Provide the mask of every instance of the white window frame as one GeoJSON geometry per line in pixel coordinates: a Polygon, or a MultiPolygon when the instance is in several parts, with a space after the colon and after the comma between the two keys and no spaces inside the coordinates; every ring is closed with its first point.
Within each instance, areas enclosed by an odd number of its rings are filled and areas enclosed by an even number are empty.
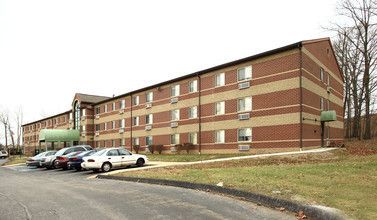
{"type": "Polygon", "coordinates": [[[146,93],[146,103],[149,103],[153,102],[153,93],[154,92],[150,91],[146,93]]]}
{"type": "Polygon", "coordinates": [[[219,130],[215,131],[215,143],[220,144],[225,143],[225,130],[219,130]]]}
{"type": "Polygon", "coordinates": [[[82,125],[82,132],[86,132],[86,125],[82,125]]]}
{"type": "Polygon", "coordinates": [[[109,112],[108,111],[108,105],[106,104],[105,103],[104,108],[105,113],[109,112]]]}
{"type": "Polygon", "coordinates": [[[238,112],[247,112],[252,111],[252,97],[242,97],[244,98],[239,98],[237,101],[237,108],[238,112]],[[241,101],[245,102],[244,103],[244,109],[241,108],[241,101]],[[248,103],[248,99],[249,101],[249,106],[248,103]]]}
{"type": "Polygon", "coordinates": [[[148,114],[146,115],[146,124],[149,125],[153,124],[153,114],[148,114]],[[147,122],[148,121],[149,119],[149,122],[147,122]]]}
{"type": "Polygon", "coordinates": [[[196,132],[191,132],[190,134],[189,132],[188,138],[188,142],[194,144],[194,145],[198,144],[198,133],[196,132]]]}
{"type": "Polygon", "coordinates": [[[193,93],[198,91],[198,80],[192,80],[194,81],[190,81],[189,84],[189,93],[193,93]]]}
{"type": "Polygon", "coordinates": [[[132,119],[132,126],[139,126],[139,121],[140,123],[139,119],[139,116],[133,116],[132,119]],[[134,120],[135,118],[136,120],[137,121],[134,120]]]}
{"type": "Polygon", "coordinates": [[[225,113],[225,101],[219,101],[221,102],[216,102],[215,105],[215,115],[224,115],[225,113]],[[220,107],[220,111],[218,111],[218,106],[220,107]]]}
{"type": "Polygon", "coordinates": [[[116,107],[116,103],[114,101],[112,104],[112,111],[115,111],[116,107]]]}
{"type": "Polygon", "coordinates": [[[134,106],[138,106],[140,104],[139,100],[139,96],[133,96],[132,99],[132,105],[134,106]]]}
{"type": "Polygon", "coordinates": [[[320,68],[320,81],[323,82],[324,82],[324,70],[321,66],[320,68]]]}
{"type": "Polygon", "coordinates": [[[121,146],[125,146],[126,141],[125,138],[122,138],[121,141],[121,146]]]}
{"type": "Polygon", "coordinates": [[[145,139],[145,144],[148,146],[149,145],[153,145],[153,136],[146,136],[145,139]],[[149,144],[148,144],[148,140],[149,138],[151,143],[149,144]]]}
{"type": "Polygon", "coordinates": [[[320,97],[320,110],[323,111],[324,109],[324,98],[322,97],[320,97]]]}
{"type": "Polygon", "coordinates": [[[121,119],[121,124],[120,126],[123,130],[125,127],[125,119],[123,119],[125,118],[121,119]]]}
{"type": "Polygon", "coordinates": [[[250,128],[239,128],[237,131],[237,141],[240,142],[251,142],[252,140],[252,129],[250,128]],[[247,131],[251,132],[250,133],[250,139],[248,140],[240,140],[240,136],[241,130],[245,130],[245,133],[246,135],[242,137],[248,137],[247,135],[247,131]]]}
{"type": "Polygon", "coordinates": [[[188,113],[188,118],[190,119],[194,119],[198,117],[198,106],[191,106],[190,108],[189,106],[188,113]]]}
{"type": "Polygon", "coordinates": [[[86,116],[86,109],[82,109],[82,116],[86,116]]]}
{"type": "Polygon", "coordinates": [[[114,121],[111,122],[112,126],[112,129],[115,129],[116,125],[116,122],[114,121]]]}
{"type": "Polygon", "coordinates": [[[174,133],[176,134],[171,134],[170,137],[170,143],[171,145],[175,145],[180,144],[180,134],[178,133],[174,133]]]}
{"type": "Polygon", "coordinates": [[[219,73],[215,75],[215,87],[218,87],[225,86],[226,82],[225,84],[225,73],[219,73]]]}
{"type": "Polygon", "coordinates": [[[126,101],[127,100],[123,99],[122,98],[121,103],[120,109],[125,109],[126,107],[126,101]]]}
{"type": "Polygon", "coordinates": [[[175,110],[171,110],[171,121],[179,121],[180,119],[180,109],[173,109],[175,110]]]}
{"type": "Polygon", "coordinates": [[[244,67],[237,69],[237,80],[238,82],[243,81],[251,80],[252,76],[252,66],[247,66],[245,67],[244,67]],[[243,69],[243,71],[244,77],[242,78],[241,79],[240,74],[243,69]]]}
{"type": "Polygon", "coordinates": [[[104,125],[104,129],[106,132],[107,128],[107,122],[105,122],[104,125]]]}
{"type": "Polygon", "coordinates": [[[133,137],[132,140],[132,144],[133,146],[138,145],[140,145],[140,138],[138,137],[133,137]]]}
{"type": "Polygon", "coordinates": [[[180,85],[178,84],[171,86],[171,97],[176,97],[180,95],[180,85]]]}

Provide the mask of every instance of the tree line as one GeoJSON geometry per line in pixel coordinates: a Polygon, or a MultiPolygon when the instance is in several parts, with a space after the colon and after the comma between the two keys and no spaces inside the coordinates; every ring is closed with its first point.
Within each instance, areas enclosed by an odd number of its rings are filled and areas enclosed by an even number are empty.
{"type": "Polygon", "coordinates": [[[372,138],[373,133],[371,128],[372,120],[376,102],[377,77],[376,73],[377,61],[377,0],[342,0],[338,7],[338,15],[342,18],[340,22],[334,24],[331,30],[335,31],[336,35],[334,43],[334,48],[340,68],[344,75],[344,103],[343,101],[345,125],[344,123],[345,138],[366,139],[372,138]]]}

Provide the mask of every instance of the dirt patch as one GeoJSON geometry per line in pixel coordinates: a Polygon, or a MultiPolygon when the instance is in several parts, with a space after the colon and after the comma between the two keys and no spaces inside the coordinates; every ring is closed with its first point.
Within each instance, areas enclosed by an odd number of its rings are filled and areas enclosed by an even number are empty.
{"type": "Polygon", "coordinates": [[[345,142],[345,147],[346,145],[347,152],[353,155],[361,156],[365,156],[370,155],[377,154],[377,139],[374,139],[370,140],[353,140],[345,142]]]}

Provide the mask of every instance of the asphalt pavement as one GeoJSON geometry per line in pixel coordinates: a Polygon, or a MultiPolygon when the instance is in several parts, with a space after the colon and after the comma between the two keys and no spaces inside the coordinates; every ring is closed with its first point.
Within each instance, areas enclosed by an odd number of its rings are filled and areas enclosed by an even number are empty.
{"type": "Polygon", "coordinates": [[[0,159],[0,166],[6,162],[8,160],[6,159],[0,159]]]}
{"type": "Polygon", "coordinates": [[[264,207],[251,203],[210,193],[180,188],[112,180],[86,179],[94,174],[89,171],[80,172],[74,171],[51,170],[31,168],[24,166],[15,166],[11,167],[0,167],[0,219],[4,220],[33,219],[160,219],[279,219],[296,219],[292,214],[264,207]]]}

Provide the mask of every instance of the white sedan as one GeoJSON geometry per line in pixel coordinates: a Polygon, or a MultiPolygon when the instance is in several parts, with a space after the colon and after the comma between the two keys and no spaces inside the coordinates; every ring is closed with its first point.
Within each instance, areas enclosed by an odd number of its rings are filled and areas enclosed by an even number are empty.
{"type": "Polygon", "coordinates": [[[84,157],[80,167],[96,171],[102,170],[103,172],[107,172],[114,168],[126,167],[132,165],[136,165],[140,167],[144,165],[144,164],[148,162],[148,158],[144,155],[137,154],[133,154],[124,148],[118,147],[114,148],[109,148],[101,150],[90,156],[84,157]]]}

